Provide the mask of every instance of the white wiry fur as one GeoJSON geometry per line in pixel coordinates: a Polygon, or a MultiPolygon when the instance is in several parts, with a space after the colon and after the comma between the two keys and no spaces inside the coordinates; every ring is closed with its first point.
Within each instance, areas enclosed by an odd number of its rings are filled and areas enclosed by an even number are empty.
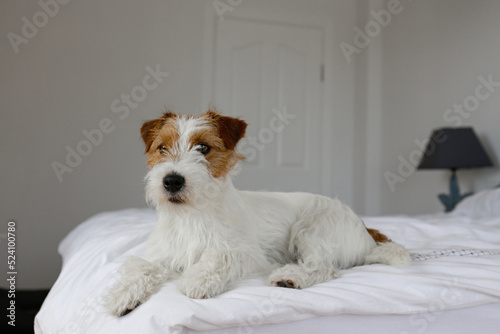
{"type": "Polygon", "coordinates": [[[365,260],[365,264],[384,263],[396,267],[400,268],[405,267],[411,264],[411,259],[408,255],[406,249],[402,246],[398,244],[391,242],[380,244],[374,248],[370,254],[366,256],[365,260]]]}
{"type": "Polygon", "coordinates": [[[271,272],[268,282],[272,285],[301,288],[335,279],[337,270],[370,263],[382,263],[398,266],[409,265],[410,257],[402,246],[392,243],[376,244],[361,221],[350,208],[336,199],[305,193],[280,193],[237,191],[228,175],[216,179],[211,176],[205,157],[187,142],[190,132],[204,126],[199,120],[180,118],[176,124],[181,135],[176,147],[176,159],[167,159],[155,165],[146,176],[146,195],[149,203],[157,209],[159,221],[148,242],[146,260],[135,258],[126,261],[121,268],[122,278],[106,297],[106,310],[113,315],[123,315],[145,301],[163,283],[173,275],[180,275],[180,289],[190,298],[211,298],[224,292],[230,283],[254,273],[266,271],[271,272]],[[182,204],[170,203],[162,182],[163,177],[172,171],[186,178],[186,188],[182,194],[189,202],[182,204]]]}

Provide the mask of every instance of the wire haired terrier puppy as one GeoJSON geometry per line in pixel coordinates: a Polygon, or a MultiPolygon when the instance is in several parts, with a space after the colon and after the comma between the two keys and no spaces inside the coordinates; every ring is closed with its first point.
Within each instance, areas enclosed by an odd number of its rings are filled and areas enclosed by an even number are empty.
{"type": "Polygon", "coordinates": [[[120,268],[121,278],[105,297],[105,306],[109,314],[120,316],[129,312],[145,301],[167,280],[179,276],[182,293],[191,298],[211,298],[223,293],[231,283],[258,272],[270,271],[269,282],[272,286],[301,289],[336,278],[337,270],[365,264],[380,263],[401,267],[409,265],[411,261],[407,251],[376,230],[368,229],[350,208],[336,199],[305,193],[282,193],[239,191],[232,185],[231,172],[239,161],[245,159],[234,150],[239,140],[244,137],[247,124],[239,119],[223,116],[212,110],[199,115],[188,116],[167,112],[160,118],[145,122],[140,131],[146,147],[147,163],[151,168],[145,177],[147,202],[157,209],[159,220],[147,243],[146,258],[129,257],[120,268]]]}

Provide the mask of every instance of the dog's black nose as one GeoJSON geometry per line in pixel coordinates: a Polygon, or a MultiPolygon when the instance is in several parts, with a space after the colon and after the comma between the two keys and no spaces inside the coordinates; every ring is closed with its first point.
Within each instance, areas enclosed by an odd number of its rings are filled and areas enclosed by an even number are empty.
{"type": "Polygon", "coordinates": [[[185,178],[182,176],[178,174],[174,173],[170,173],[164,177],[163,182],[165,189],[172,194],[174,194],[178,192],[184,187],[185,183],[185,178]]]}

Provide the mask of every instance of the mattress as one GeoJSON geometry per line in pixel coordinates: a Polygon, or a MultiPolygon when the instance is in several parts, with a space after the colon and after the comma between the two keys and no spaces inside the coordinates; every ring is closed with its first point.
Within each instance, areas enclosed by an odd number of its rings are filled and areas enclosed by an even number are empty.
{"type": "Polygon", "coordinates": [[[129,209],[120,211],[101,213],[80,224],[59,244],[59,251],[63,259],[62,271],[35,319],[35,334],[60,333],[186,333],[200,331],[219,333],[311,333],[316,332],[341,333],[423,333],[464,333],[478,330],[484,333],[500,333],[500,215],[470,216],[463,212],[417,216],[363,217],[367,227],[378,229],[409,249],[414,263],[409,267],[400,269],[380,264],[362,266],[340,271],[337,279],[302,290],[286,289],[268,286],[266,276],[249,278],[232,286],[224,293],[212,299],[200,300],[189,299],[180,292],[176,281],[168,282],[145,303],[126,316],[118,318],[107,315],[102,307],[102,298],[118,278],[117,269],[128,256],[144,256],[146,240],[156,224],[156,213],[149,209],[129,209]]]}

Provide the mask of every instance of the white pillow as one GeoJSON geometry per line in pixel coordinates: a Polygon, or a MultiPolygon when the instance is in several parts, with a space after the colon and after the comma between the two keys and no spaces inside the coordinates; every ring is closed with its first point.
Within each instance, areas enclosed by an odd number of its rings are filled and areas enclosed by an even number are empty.
{"type": "Polygon", "coordinates": [[[453,213],[470,217],[474,217],[479,218],[500,216],[500,188],[495,188],[497,189],[485,190],[466,198],[459,203],[453,211],[453,213]]]}

